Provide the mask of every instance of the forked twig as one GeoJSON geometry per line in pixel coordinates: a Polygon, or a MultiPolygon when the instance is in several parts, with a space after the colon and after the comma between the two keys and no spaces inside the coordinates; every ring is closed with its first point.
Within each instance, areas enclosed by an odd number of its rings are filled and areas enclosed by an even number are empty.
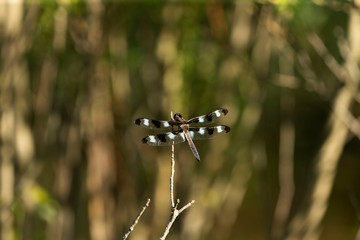
{"type": "Polygon", "coordinates": [[[168,234],[170,230],[171,227],[175,221],[178,216],[182,212],[186,209],[190,207],[196,201],[194,200],[193,200],[184,206],[179,210],[177,208],[180,201],[178,198],[176,204],[172,209],[171,215],[168,223],[166,227],[162,237],[161,236],[160,240],[164,240],[168,234]]]}
{"type": "Polygon", "coordinates": [[[122,240],[125,240],[134,229],[134,228],[137,224],[142,215],[146,209],[149,205],[151,200],[149,199],[147,199],[147,201],[138,215],[126,233],[123,235],[122,240]]]}

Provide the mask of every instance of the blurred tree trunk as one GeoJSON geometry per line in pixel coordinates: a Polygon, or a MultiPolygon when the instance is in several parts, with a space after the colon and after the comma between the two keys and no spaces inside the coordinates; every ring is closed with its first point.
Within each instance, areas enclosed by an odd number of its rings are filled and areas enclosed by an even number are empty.
{"type": "MultiPolygon", "coordinates": [[[[0,19],[3,31],[2,48],[1,47],[2,65],[0,83],[0,95],[1,99],[0,103],[1,149],[1,239],[5,239],[10,240],[15,238],[13,207],[15,192],[15,183],[21,180],[16,178],[15,171],[15,165],[21,171],[33,161],[34,151],[34,143],[31,129],[27,121],[28,115],[30,112],[30,92],[28,71],[24,56],[28,48],[30,42],[28,36],[31,36],[31,32],[33,25],[32,16],[34,8],[30,8],[25,17],[24,14],[24,4],[20,1],[17,2],[9,1],[0,5],[3,9],[0,19]],[[25,29],[24,20],[28,24],[25,29]]],[[[28,199],[23,199],[26,205],[28,199]]]]}
{"type": "Polygon", "coordinates": [[[96,240],[108,240],[115,239],[115,202],[113,192],[115,185],[116,175],[114,147],[111,137],[114,133],[113,119],[111,108],[111,100],[109,82],[109,70],[102,57],[105,48],[103,38],[102,19],[104,7],[101,1],[97,1],[89,0],[88,5],[89,10],[87,32],[87,53],[90,57],[89,70],[89,94],[88,105],[85,106],[88,113],[89,119],[83,119],[86,131],[88,144],[87,149],[88,164],[87,177],[87,186],[89,197],[88,209],[91,239],[96,240]]]}
{"type": "Polygon", "coordinates": [[[347,48],[343,69],[346,75],[344,80],[345,84],[338,92],[333,105],[333,110],[330,121],[330,132],[327,138],[323,144],[320,150],[316,165],[314,178],[311,190],[308,196],[306,206],[296,214],[291,223],[289,233],[286,239],[297,239],[314,240],[319,238],[321,231],[321,223],[328,208],[330,194],[333,187],[334,181],[337,171],[337,166],[347,140],[347,136],[349,131],[348,114],[351,114],[351,107],[357,93],[359,78],[359,70],[357,64],[360,60],[359,45],[360,13],[359,14],[360,1],[357,1],[357,8],[354,7],[350,12],[349,18],[348,39],[348,46],[338,46],[341,48],[347,48]]]}
{"type": "MultiPolygon", "coordinates": [[[[65,144],[65,152],[59,159],[56,166],[54,189],[54,193],[60,203],[57,215],[49,225],[49,239],[62,240],[74,239],[75,233],[75,215],[73,210],[70,206],[70,194],[74,179],[74,165],[80,162],[81,157],[80,148],[81,150],[79,127],[77,121],[80,115],[76,112],[80,108],[76,107],[69,127],[66,123],[61,129],[68,134],[65,144]]],[[[66,40],[68,17],[68,11],[60,2],[54,16],[54,29],[52,45],[54,50],[50,56],[45,59],[42,69],[38,93],[35,104],[36,110],[36,121],[35,125],[36,129],[38,143],[41,147],[46,146],[46,142],[45,135],[47,131],[43,131],[43,127],[54,114],[51,109],[53,101],[56,81],[58,76],[59,62],[59,55],[64,51],[66,40]]]]}

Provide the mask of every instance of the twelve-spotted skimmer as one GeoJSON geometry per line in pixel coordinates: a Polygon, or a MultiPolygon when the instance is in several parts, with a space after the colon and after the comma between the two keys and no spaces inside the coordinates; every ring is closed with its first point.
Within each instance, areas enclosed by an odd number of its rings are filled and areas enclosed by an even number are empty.
{"type": "Polygon", "coordinates": [[[193,118],[188,121],[184,119],[180,113],[174,114],[174,119],[171,121],[167,121],[153,120],[145,118],[139,118],[135,120],[135,124],[149,129],[158,130],[172,130],[163,134],[149,135],[142,139],[142,143],[147,144],[151,146],[169,146],[173,143],[175,144],[187,141],[194,155],[198,161],[200,161],[200,157],[196,148],[192,140],[198,140],[209,139],[221,135],[228,133],[230,131],[230,127],[223,125],[216,126],[210,127],[201,127],[201,126],[213,123],[219,120],[220,117],[225,116],[228,112],[228,110],[224,108],[220,108],[208,114],[193,118]]]}

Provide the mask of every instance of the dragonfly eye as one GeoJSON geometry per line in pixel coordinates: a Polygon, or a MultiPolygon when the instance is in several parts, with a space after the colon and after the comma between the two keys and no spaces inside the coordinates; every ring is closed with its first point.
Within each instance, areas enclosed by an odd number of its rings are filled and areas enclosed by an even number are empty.
{"type": "Polygon", "coordinates": [[[182,118],[182,115],[180,113],[176,113],[175,115],[174,113],[174,120],[177,120],[178,118],[182,118]]]}

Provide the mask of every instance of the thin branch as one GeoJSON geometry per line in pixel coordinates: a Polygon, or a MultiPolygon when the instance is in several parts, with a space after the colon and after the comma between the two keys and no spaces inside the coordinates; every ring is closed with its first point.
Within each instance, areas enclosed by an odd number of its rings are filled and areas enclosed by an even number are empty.
{"type": "MultiPolygon", "coordinates": [[[[192,200],[192,201],[188,203],[179,210],[178,207],[180,200],[178,198],[175,205],[174,198],[174,182],[175,166],[174,147],[174,142],[172,145],[171,165],[170,185],[170,197],[172,210],[170,218],[168,223],[166,227],[165,228],[164,232],[160,239],[161,240],[165,240],[172,226],[179,214],[180,214],[185,210],[190,207],[196,201],[192,200]]],[[[173,115],[171,111],[171,118],[173,121],[173,115]]]]}
{"type": "Polygon", "coordinates": [[[168,223],[166,227],[162,237],[159,239],[162,240],[166,239],[167,236],[171,228],[171,227],[175,221],[179,214],[180,214],[185,210],[191,206],[195,201],[196,200],[193,200],[184,206],[179,210],[177,208],[180,201],[181,200],[177,199],[177,203],[176,203],[175,207],[173,207],[169,222],[168,223]]]}
{"type": "Polygon", "coordinates": [[[309,42],[318,54],[322,58],[324,62],[327,66],[330,71],[334,74],[338,80],[344,83],[344,82],[348,81],[348,75],[345,68],[342,67],[337,61],[334,56],[330,54],[324,43],[321,39],[317,34],[313,33],[308,36],[308,38],[309,42]]]}
{"type": "Polygon", "coordinates": [[[174,143],[172,143],[172,149],[171,164],[171,168],[170,185],[170,193],[171,207],[173,208],[175,207],[174,196],[174,182],[175,166],[174,149],[174,143]]]}
{"type": "Polygon", "coordinates": [[[123,235],[122,240],[125,240],[134,229],[138,222],[141,217],[146,209],[149,205],[151,200],[149,199],[147,199],[147,201],[138,215],[126,233],[123,235]]]}
{"type": "MultiPolygon", "coordinates": [[[[175,207],[174,196],[174,182],[175,166],[174,149],[174,141],[172,144],[171,167],[170,184],[170,193],[171,207],[173,208],[175,207]]],[[[172,121],[174,121],[173,117],[173,113],[171,110],[171,114],[170,116],[172,121]]]]}
{"type": "MultiPolygon", "coordinates": [[[[178,214],[182,213],[183,211],[190,207],[191,207],[192,204],[195,203],[195,200],[193,200],[181,208],[178,212],[178,214]]],[[[178,204],[180,202],[179,198],[178,200],[178,204]]]]}

